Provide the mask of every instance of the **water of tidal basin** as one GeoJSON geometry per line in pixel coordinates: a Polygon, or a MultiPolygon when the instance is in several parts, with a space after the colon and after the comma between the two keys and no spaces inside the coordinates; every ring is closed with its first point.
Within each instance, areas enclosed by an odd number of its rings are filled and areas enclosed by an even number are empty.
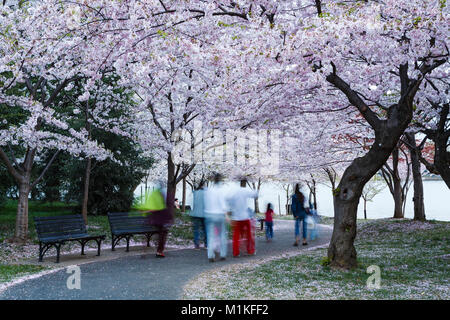
{"type": "MultiPolygon", "coordinates": [[[[426,215],[427,220],[431,220],[450,221],[450,191],[444,182],[440,180],[436,181],[435,180],[424,181],[424,195],[426,215]]],[[[279,185],[275,183],[263,183],[260,190],[259,205],[260,211],[265,210],[268,202],[273,204],[276,214],[280,213],[280,207],[283,215],[286,213],[285,207],[286,203],[286,191],[279,185]]],[[[387,187],[382,192],[375,196],[372,202],[367,202],[367,216],[369,219],[388,218],[393,216],[394,208],[393,198],[387,187]]],[[[333,202],[331,190],[328,186],[318,184],[317,193],[318,211],[320,215],[333,217],[333,209],[333,202]]],[[[407,198],[405,218],[413,218],[413,185],[411,185],[407,198]]],[[[364,219],[363,202],[361,198],[358,209],[358,218],[364,219]]],[[[226,182],[227,190],[230,191],[238,187],[238,183],[226,182]]],[[[192,193],[188,187],[186,204],[192,205],[192,193]]],[[[177,187],[177,197],[181,203],[182,196],[181,183],[177,187]]],[[[141,195],[141,185],[135,191],[136,196],[141,195]]],[[[249,200],[249,207],[254,208],[253,201],[249,200]]],[[[307,197],[308,193],[305,187],[302,191],[307,197]]],[[[292,194],[292,186],[288,192],[292,194]]]]}

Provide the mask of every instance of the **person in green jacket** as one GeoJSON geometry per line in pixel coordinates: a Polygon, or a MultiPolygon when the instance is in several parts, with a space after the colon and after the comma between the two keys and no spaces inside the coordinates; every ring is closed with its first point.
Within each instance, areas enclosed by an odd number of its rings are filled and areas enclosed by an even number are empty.
{"type": "Polygon", "coordinates": [[[146,223],[157,228],[159,237],[158,240],[158,245],[156,255],[157,258],[165,258],[164,251],[169,228],[173,224],[174,216],[173,209],[169,210],[168,202],[174,202],[174,195],[165,195],[162,189],[162,184],[159,184],[150,194],[146,196],[144,203],[137,207],[142,211],[145,211],[145,215],[147,216],[146,223]]]}

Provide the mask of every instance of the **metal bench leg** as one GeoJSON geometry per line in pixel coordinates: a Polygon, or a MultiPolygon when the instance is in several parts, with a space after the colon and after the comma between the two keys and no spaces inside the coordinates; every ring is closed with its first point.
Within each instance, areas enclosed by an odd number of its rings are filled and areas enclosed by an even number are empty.
{"type": "Polygon", "coordinates": [[[43,260],[43,249],[44,249],[41,242],[39,242],[39,262],[42,262],[43,260]]]}
{"type": "Polygon", "coordinates": [[[129,252],[129,246],[130,238],[132,237],[129,236],[127,237],[126,238],[127,243],[126,252],[129,252]]]}
{"type": "Polygon", "coordinates": [[[112,251],[115,251],[115,238],[113,234],[112,239],[112,251]]]}
{"type": "Polygon", "coordinates": [[[96,241],[98,245],[98,249],[97,256],[100,256],[101,249],[101,245],[102,239],[98,239],[100,240],[96,240],[96,241]]]}
{"type": "Polygon", "coordinates": [[[59,263],[60,261],[60,249],[62,244],[60,243],[56,244],[55,245],[57,252],[57,256],[56,263],[59,263]]]}
{"type": "Polygon", "coordinates": [[[147,247],[150,247],[151,234],[146,234],[147,242],[147,247]]]}
{"type": "Polygon", "coordinates": [[[84,250],[86,242],[85,241],[81,241],[80,243],[82,247],[81,250],[81,255],[85,255],[84,250]]]}

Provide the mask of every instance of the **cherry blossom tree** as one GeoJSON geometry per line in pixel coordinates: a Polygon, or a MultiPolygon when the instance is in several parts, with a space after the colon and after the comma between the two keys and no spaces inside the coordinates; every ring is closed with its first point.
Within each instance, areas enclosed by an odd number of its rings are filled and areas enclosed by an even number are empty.
{"type": "MultiPolygon", "coordinates": [[[[116,95],[107,86],[101,89],[96,88],[96,80],[86,75],[86,65],[83,61],[85,56],[84,48],[87,42],[85,34],[74,29],[77,22],[72,11],[59,7],[48,0],[41,3],[24,2],[19,6],[0,6],[0,38],[0,109],[1,113],[0,138],[0,158],[18,185],[19,195],[14,241],[25,241],[28,235],[28,198],[30,192],[44,176],[60,152],[64,151],[75,157],[95,158],[101,160],[113,157],[113,153],[89,138],[89,130],[77,127],[75,119],[81,111],[89,102],[89,93],[97,90],[99,97],[97,112],[91,112],[91,121],[98,120],[96,125],[117,132],[121,131],[118,125],[111,125],[102,114],[111,108],[111,98],[105,98],[116,95]],[[38,176],[33,181],[32,172],[35,163],[45,158],[50,159],[38,176]],[[83,83],[83,94],[74,95],[74,88],[83,83]]],[[[120,119],[114,119],[115,124],[120,123],[120,119]]]]}
{"type": "MultiPolygon", "coordinates": [[[[249,95],[254,94],[260,88],[271,88],[265,94],[277,93],[266,108],[257,104],[258,113],[271,112],[279,119],[309,112],[314,113],[344,110],[349,106],[361,116],[361,121],[372,131],[373,141],[365,154],[353,160],[346,169],[334,194],[335,219],[333,235],[328,253],[332,267],[349,268],[356,266],[356,251],[353,244],[356,234],[356,212],[363,187],[388,159],[412,119],[414,110],[424,104],[417,92],[430,91],[424,84],[426,78],[448,67],[448,51],[446,40],[448,17],[445,13],[446,4],[438,1],[415,1],[405,4],[394,1],[374,2],[324,3],[319,1],[321,10],[316,15],[288,12],[297,19],[290,20],[284,8],[273,6],[275,23],[265,24],[262,17],[257,22],[264,25],[259,30],[260,48],[267,45],[271,50],[272,65],[269,61],[268,76],[260,80],[252,78],[256,88],[249,95]],[[275,61],[281,65],[277,70],[275,61]]],[[[236,91],[232,98],[243,102],[243,90],[238,98],[236,91]]],[[[240,41],[243,48],[253,48],[249,43],[240,41]]],[[[249,60],[253,52],[249,49],[246,56],[249,60]]],[[[245,66],[239,65],[239,69],[246,70],[245,66]]]]}
{"type": "Polygon", "coordinates": [[[386,186],[386,185],[379,177],[375,176],[364,186],[363,191],[361,196],[364,202],[364,219],[367,219],[367,202],[372,202],[376,195],[383,191],[386,186]]]}
{"type": "MultiPolygon", "coordinates": [[[[332,266],[346,269],[356,266],[356,251],[353,244],[356,234],[356,213],[363,187],[388,159],[413,117],[414,109],[430,110],[429,100],[437,102],[437,92],[424,84],[432,77],[448,67],[447,28],[448,24],[447,3],[436,0],[414,0],[407,4],[394,1],[311,1],[281,2],[272,0],[246,1],[92,1],[59,1],[43,0],[42,8],[53,11],[46,22],[57,32],[41,43],[40,49],[58,48],[56,64],[75,64],[77,68],[66,69],[57,67],[59,80],[80,72],[94,82],[107,70],[114,70],[120,77],[122,86],[133,87],[139,104],[133,107],[140,120],[136,122],[136,137],[148,151],[153,150],[158,157],[167,161],[168,194],[175,192],[176,184],[193,170],[192,164],[173,161],[172,152],[179,139],[175,133],[184,128],[193,133],[193,120],[199,120],[215,129],[280,129],[288,141],[280,163],[282,176],[296,170],[298,178],[312,169],[324,168],[338,161],[337,154],[350,161],[334,191],[335,222],[333,234],[328,253],[332,266]],[[67,54],[60,40],[58,23],[67,27],[61,12],[70,20],[78,16],[80,28],[67,33],[76,54],[67,54]],[[367,135],[373,140],[357,156],[335,140],[359,135],[367,135]]],[[[49,66],[48,59],[36,60],[29,66],[49,66]]],[[[37,38],[39,28],[30,31],[37,38]]],[[[7,62],[0,65],[10,67],[7,62]]]]}
{"type": "Polygon", "coordinates": [[[405,133],[404,137],[406,141],[405,144],[409,150],[411,162],[411,169],[413,178],[414,186],[414,195],[413,199],[414,205],[414,220],[424,221],[426,218],[425,212],[424,197],[423,185],[422,176],[423,173],[421,168],[420,155],[421,154],[420,149],[417,145],[416,136],[414,132],[409,131],[405,133]]]}
{"type": "MultiPolygon", "coordinates": [[[[432,161],[425,156],[418,155],[421,161],[427,168],[430,172],[440,174],[448,187],[450,188],[450,157],[448,149],[450,145],[450,117],[448,97],[448,83],[445,82],[445,78],[441,79],[440,80],[447,84],[447,89],[434,86],[434,90],[442,96],[434,101],[428,98],[432,112],[422,112],[420,119],[415,125],[416,130],[412,132],[418,131],[425,134],[426,138],[418,145],[419,151],[425,147],[427,140],[431,140],[434,144],[434,155],[432,161]],[[441,93],[445,93],[444,97],[441,93]]],[[[415,139],[411,137],[411,143],[415,139]]]]}
{"type": "Polygon", "coordinates": [[[385,181],[394,200],[394,211],[393,218],[404,218],[407,194],[409,190],[411,179],[410,181],[411,171],[411,163],[407,148],[406,148],[400,140],[398,144],[394,149],[391,156],[381,169],[382,176],[385,181]]]}
{"type": "Polygon", "coordinates": [[[412,118],[415,104],[421,102],[415,100],[418,91],[427,89],[423,86],[425,78],[444,65],[448,63],[448,51],[445,41],[447,19],[444,13],[445,5],[437,1],[415,1],[406,5],[392,1],[387,1],[381,4],[372,2],[343,5],[327,5],[328,17],[311,19],[305,26],[310,29],[306,32],[299,32],[293,38],[297,47],[301,48],[303,55],[296,53],[297,60],[302,69],[307,67],[302,61],[306,60],[324,74],[325,80],[342,94],[340,101],[330,100],[331,103],[341,104],[344,97],[357,109],[374,132],[375,139],[368,152],[363,156],[355,159],[345,171],[334,196],[335,212],[334,230],[328,253],[332,266],[347,268],[356,266],[356,252],[353,243],[356,233],[356,213],[363,186],[379,170],[389,157],[412,118]],[[386,95],[393,90],[399,91],[399,97],[394,103],[386,95]],[[312,33],[313,37],[308,37],[305,33],[312,33]]]}

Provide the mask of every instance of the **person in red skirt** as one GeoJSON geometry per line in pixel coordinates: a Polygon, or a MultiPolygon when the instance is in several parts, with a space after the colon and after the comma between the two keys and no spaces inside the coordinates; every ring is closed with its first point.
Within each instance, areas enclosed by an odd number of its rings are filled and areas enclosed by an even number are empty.
{"type": "Polygon", "coordinates": [[[232,216],[231,216],[233,232],[233,256],[237,258],[240,254],[240,250],[239,246],[241,237],[247,239],[247,253],[251,255],[255,254],[255,240],[252,228],[252,223],[249,209],[248,208],[247,202],[249,198],[257,198],[258,193],[247,188],[246,189],[247,181],[245,180],[241,180],[240,188],[237,189],[229,199],[232,216]]]}

